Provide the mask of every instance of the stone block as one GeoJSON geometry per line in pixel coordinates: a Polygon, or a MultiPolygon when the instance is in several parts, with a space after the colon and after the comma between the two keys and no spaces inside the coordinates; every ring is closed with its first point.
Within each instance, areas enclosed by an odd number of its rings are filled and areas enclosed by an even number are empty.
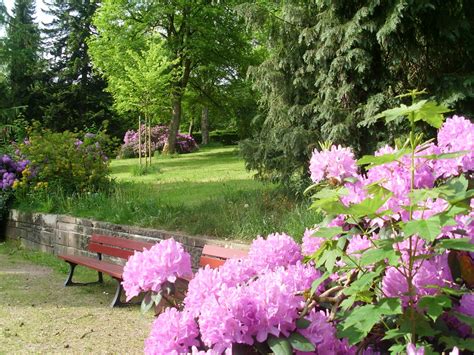
{"type": "Polygon", "coordinates": [[[69,233],[70,232],[64,231],[59,231],[57,229],[54,238],[54,243],[58,245],[68,246],[67,245],[67,241],[69,233]]]}
{"type": "Polygon", "coordinates": [[[63,231],[68,231],[75,232],[77,228],[77,225],[74,223],[67,223],[60,221],[57,224],[57,226],[58,230],[63,231]]]}
{"type": "Polygon", "coordinates": [[[77,249],[84,250],[87,248],[87,242],[88,238],[81,234],[72,233],[68,233],[67,237],[66,238],[67,246],[70,247],[77,249]]]}
{"type": "Polygon", "coordinates": [[[76,218],[76,221],[78,225],[81,225],[85,227],[93,227],[93,221],[92,221],[88,219],[86,219],[76,218]]]}
{"type": "Polygon", "coordinates": [[[58,222],[68,223],[72,224],[76,224],[76,218],[71,216],[65,215],[58,215],[57,218],[58,218],[58,222]]]}
{"type": "Polygon", "coordinates": [[[42,217],[42,224],[43,228],[50,228],[54,229],[57,228],[57,222],[58,218],[57,215],[51,214],[43,214],[42,217]]]}

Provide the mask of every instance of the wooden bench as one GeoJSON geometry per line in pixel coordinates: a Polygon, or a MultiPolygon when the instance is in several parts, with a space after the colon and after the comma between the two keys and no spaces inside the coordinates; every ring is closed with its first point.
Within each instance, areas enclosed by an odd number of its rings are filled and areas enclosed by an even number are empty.
{"type": "MultiPolygon", "coordinates": [[[[121,305],[121,296],[123,292],[122,282],[123,266],[118,264],[103,260],[103,255],[110,256],[126,260],[136,251],[140,251],[151,248],[154,244],[152,243],[141,242],[123,238],[95,234],[91,236],[88,246],[89,251],[97,254],[97,258],[62,254],[57,256],[70,264],[70,272],[63,286],[85,285],[96,283],[103,283],[103,273],[107,274],[117,281],[117,287],[114,298],[110,306],[113,307],[121,305]],[[76,283],[72,281],[74,270],[77,265],[88,267],[98,272],[98,281],[86,283],[76,283]]],[[[229,258],[239,258],[247,256],[247,252],[243,250],[227,248],[213,245],[205,245],[200,259],[199,266],[203,267],[208,265],[212,268],[216,268],[220,266],[229,258]]],[[[189,279],[180,279],[176,286],[176,290],[179,297],[184,297],[189,279]]]]}
{"type": "Polygon", "coordinates": [[[103,273],[107,274],[117,281],[117,287],[114,298],[111,304],[111,308],[122,303],[120,300],[123,292],[122,284],[123,266],[118,264],[103,260],[103,255],[114,257],[126,260],[136,251],[140,251],[151,248],[154,244],[152,243],[141,242],[128,239],[94,234],[92,235],[88,245],[89,252],[97,253],[97,258],[83,256],[79,256],[63,254],[57,256],[70,264],[70,272],[65,282],[64,286],[84,285],[96,283],[103,283],[103,273]],[[98,281],[87,283],[76,283],[72,281],[74,270],[77,265],[88,267],[98,272],[98,281]]]}

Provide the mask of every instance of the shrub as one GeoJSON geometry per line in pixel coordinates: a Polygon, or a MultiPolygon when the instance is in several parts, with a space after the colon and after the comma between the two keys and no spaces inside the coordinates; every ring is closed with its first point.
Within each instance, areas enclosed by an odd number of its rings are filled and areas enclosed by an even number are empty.
{"type": "Polygon", "coordinates": [[[27,157],[31,163],[31,168],[35,173],[33,180],[35,188],[39,186],[48,186],[61,189],[68,193],[92,191],[108,187],[110,183],[108,158],[104,153],[99,142],[106,139],[103,133],[94,134],[90,133],[83,134],[66,131],[61,133],[57,133],[42,129],[38,126],[34,126],[29,132],[28,140],[19,145],[19,150],[23,156],[27,157]]]}
{"type": "Polygon", "coordinates": [[[28,167],[29,161],[24,159],[18,160],[11,156],[6,154],[4,154],[0,159],[0,175],[1,179],[0,184],[0,220],[1,222],[8,211],[11,200],[13,196],[13,189],[18,186],[22,182],[27,182],[31,174],[28,167]]]}
{"type": "MultiPolygon", "coordinates": [[[[235,130],[217,130],[209,132],[210,143],[221,143],[224,145],[237,145],[240,139],[238,132],[235,130]]],[[[201,142],[202,138],[201,132],[197,132],[192,134],[193,137],[196,141],[201,142]]]]}
{"type": "MultiPolygon", "coordinates": [[[[474,190],[468,188],[474,170],[474,124],[463,117],[454,116],[443,123],[445,108],[427,100],[416,101],[417,91],[412,91],[412,106],[404,105],[381,113],[377,118],[385,117],[388,121],[405,116],[412,128],[408,141],[397,148],[384,147],[373,156],[366,156],[356,161],[350,149],[336,146],[314,151],[310,164],[314,195],[313,207],[327,215],[324,222],[307,230],[301,247],[285,234],[274,234],[254,240],[247,257],[239,260],[231,259],[217,269],[201,268],[191,280],[183,304],[167,309],[155,320],[149,337],[145,343],[145,352],[150,354],[185,353],[221,354],[225,352],[286,354],[311,352],[317,354],[400,353],[417,354],[447,352],[473,352],[474,282],[474,190]],[[423,141],[423,135],[414,133],[415,124],[419,119],[439,129],[437,143],[423,141]]],[[[176,273],[173,268],[136,267],[146,263],[136,263],[128,267],[132,283],[157,272],[148,283],[153,284],[154,279],[175,281],[176,273]]],[[[171,286],[161,284],[153,290],[156,295],[145,297],[144,304],[151,304],[170,294],[171,286]]],[[[173,265],[183,258],[181,252],[166,253],[167,265],[173,265]]],[[[138,260],[149,260],[142,256],[134,256],[138,260]]],[[[134,294],[141,291],[134,287],[134,294]]]]}
{"type": "MultiPolygon", "coordinates": [[[[139,149],[139,132],[132,130],[130,130],[125,133],[124,139],[124,143],[121,148],[120,157],[125,158],[138,157],[139,149]]],[[[156,151],[162,151],[167,139],[169,130],[167,126],[162,126],[158,125],[151,128],[151,147],[152,155],[156,151]]],[[[198,146],[194,139],[190,135],[178,133],[176,143],[176,151],[181,154],[188,153],[198,150],[198,146]]],[[[148,150],[145,144],[145,125],[140,126],[142,156],[144,156],[148,150]]]]}

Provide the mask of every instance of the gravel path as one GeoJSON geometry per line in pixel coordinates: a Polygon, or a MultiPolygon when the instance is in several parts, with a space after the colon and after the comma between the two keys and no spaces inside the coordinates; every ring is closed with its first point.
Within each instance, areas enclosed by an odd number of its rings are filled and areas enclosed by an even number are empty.
{"type": "Polygon", "coordinates": [[[113,297],[114,284],[111,280],[102,285],[63,288],[64,275],[49,268],[35,265],[15,256],[0,254],[0,354],[21,353],[38,353],[85,354],[95,353],[140,354],[143,350],[143,342],[149,331],[153,318],[151,313],[142,316],[138,306],[110,309],[109,304],[113,297]]]}

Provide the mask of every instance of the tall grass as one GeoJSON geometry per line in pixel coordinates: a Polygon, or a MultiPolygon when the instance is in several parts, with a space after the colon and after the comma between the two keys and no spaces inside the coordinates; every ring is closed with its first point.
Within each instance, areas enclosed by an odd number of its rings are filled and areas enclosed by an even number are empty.
{"type": "Polygon", "coordinates": [[[21,196],[17,199],[15,207],[23,210],[30,211],[65,214],[122,224],[181,231],[192,234],[198,234],[232,239],[251,240],[256,236],[276,232],[285,232],[300,240],[305,229],[320,221],[320,216],[313,211],[308,211],[309,201],[298,201],[278,189],[275,185],[254,181],[251,174],[245,171],[243,162],[232,148],[206,148],[199,152],[170,159],[162,158],[154,159],[154,167],[145,175],[134,175],[136,159],[114,161],[112,167],[113,175],[116,179],[115,187],[109,192],[88,193],[69,196],[58,190],[40,194],[21,196]]]}

